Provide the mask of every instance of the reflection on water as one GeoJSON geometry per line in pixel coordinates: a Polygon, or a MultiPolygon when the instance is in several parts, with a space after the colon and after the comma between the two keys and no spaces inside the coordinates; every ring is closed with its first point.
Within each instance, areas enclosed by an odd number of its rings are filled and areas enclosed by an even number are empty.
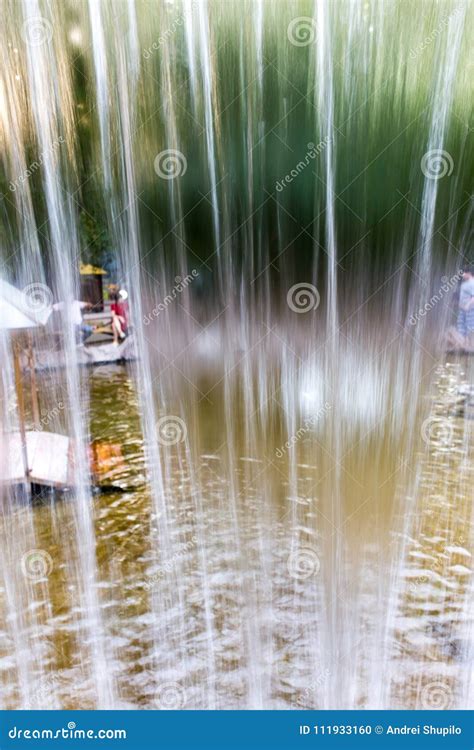
{"type": "MultiPolygon", "coordinates": [[[[472,693],[469,678],[472,463],[472,422],[459,387],[474,383],[470,360],[443,363],[443,335],[451,320],[460,264],[470,257],[472,206],[469,88],[473,14],[464,2],[407,2],[245,1],[179,2],[25,2],[10,4],[0,31],[6,63],[0,72],[0,128],[3,148],[1,274],[26,294],[28,305],[47,313],[50,303],[78,299],[78,259],[103,266],[128,291],[137,367],[80,369],[74,318],[68,304],[57,327],[31,330],[34,349],[68,364],[63,371],[38,375],[45,429],[69,437],[74,455],[73,492],[56,499],[46,493],[31,509],[22,489],[0,486],[2,507],[0,557],[0,696],[3,707],[261,708],[466,707],[472,693]],[[89,492],[88,458],[101,475],[99,492],[89,492]]],[[[1,332],[0,431],[18,433],[21,408],[16,401],[9,334],[1,332]]]]}
{"type": "MultiPolygon", "coordinates": [[[[372,390],[372,412],[363,404],[367,387],[335,380],[321,402],[321,374],[312,360],[299,369],[284,351],[279,368],[243,366],[224,378],[207,368],[194,382],[164,373],[156,390],[168,543],[160,549],[162,523],[147,487],[134,369],[107,365],[83,373],[90,385],[90,425],[101,484],[109,489],[93,496],[98,590],[106,633],[107,663],[118,706],[152,708],[313,708],[386,707],[431,708],[466,707],[470,690],[468,641],[473,622],[468,610],[473,472],[472,429],[459,388],[468,377],[458,362],[439,367],[416,415],[408,402],[406,418],[415,426],[408,439],[387,404],[379,414],[376,390],[372,390]]],[[[16,500],[2,517],[1,676],[2,707],[83,708],[96,706],[87,623],[83,606],[73,498],[45,497],[31,510],[16,500]]],[[[42,387],[55,385],[42,375],[42,387]]],[[[384,399],[392,392],[388,379],[384,399]]]]}

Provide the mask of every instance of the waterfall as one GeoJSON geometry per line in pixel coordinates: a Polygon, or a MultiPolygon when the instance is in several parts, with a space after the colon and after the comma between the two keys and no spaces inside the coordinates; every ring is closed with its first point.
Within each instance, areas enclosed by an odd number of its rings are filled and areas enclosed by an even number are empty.
{"type": "Polygon", "coordinates": [[[472,7],[462,2],[329,2],[325,0],[165,0],[158,2],[4,0],[6,21],[0,32],[5,60],[0,76],[1,200],[0,279],[15,289],[32,316],[47,312],[48,322],[20,332],[0,329],[1,521],[0,600],[5,646],[0,652],[0,697],[4,708],[157,708],[161,709],[418,708],[466,708],[473,696],[469,668],[472,514],[472,362],[455,343],[459,267],[472,260],[472,145],[469,136],[469,59],[474,20],[472,7]],[[43,451],[51,434],[67,441],[68,484],[35,483],[28,468],[12,480],[13,444],[26,451],[29,439],[43,451]],[[71,302],[91,293],[92,283],[106,293],[104,310],[86,315],[99,329],[82,344],[71,302]],[[124,344],[111,341],[109,287],[127,290],[131,324],[124,344]]]}

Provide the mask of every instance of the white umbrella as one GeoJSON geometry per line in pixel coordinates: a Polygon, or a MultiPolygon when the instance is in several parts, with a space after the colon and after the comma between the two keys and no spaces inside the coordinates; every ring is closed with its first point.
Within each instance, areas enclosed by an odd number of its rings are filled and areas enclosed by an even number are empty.
{"type": "MultiPolygon", "coordinates": [[[[41,298],[45,292],[50,292],[45,285],[31,285],[26,291],[18,289],[0,277],[0,330],[7,330],[13,333],[45,326],[52,312],[52,304],[45,304],[41,298]],[[39,298],[34,295],[39,293],[39,298]]],[[[18,403],[20,435],[25,475],[29,474],[27,450],[27,438],[25,426],[25,409],[20,360],[21,343],[14,337],[12,342],[15,379],[18,403]]],[[[34,368],[33,353],[29,336],[28,338],[28,346],[31,356],[30,364],[31,370],[31,397],[35,423],[39,424],[39,409],[34,368]]]]}
{"type": "Polygon", "coordinates": [[[35,328],[46,325],[52,311],[52,304],[36,304],[34,295],[18,289],[0,277],[0,329],[17,330],[22,329],[35,328]]]}

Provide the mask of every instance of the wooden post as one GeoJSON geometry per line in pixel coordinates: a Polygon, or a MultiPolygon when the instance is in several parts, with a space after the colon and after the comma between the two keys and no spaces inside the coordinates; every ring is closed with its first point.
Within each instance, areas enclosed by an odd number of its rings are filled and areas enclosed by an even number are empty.
{"type": "Polygon", "coordinates": [[[28,478],[30,472],[28,463],[27,444],[25,424],[25,408],[20,359],[21,346],[19,340],[12,334],[12,343],[14,367],[14,373],[19,415],[19,425],[23,459],[25,474],[25,478],[28,478]]]}
{"type": "Polygon", "coordinates": [[[28,361],[30,373],[30,381],[31,395],[32,411],[34,424],[37,429],[40,429],[41,425],[40,420],[40,411],[35,366],[35,359],[33,350],[31,333],[29,331],[28,336],[28,361]]]}

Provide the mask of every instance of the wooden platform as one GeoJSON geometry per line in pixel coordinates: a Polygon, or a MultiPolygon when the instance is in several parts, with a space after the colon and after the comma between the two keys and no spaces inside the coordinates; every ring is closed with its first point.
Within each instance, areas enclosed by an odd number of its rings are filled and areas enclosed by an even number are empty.
{"type": "MultiPolygon", "coordinates": [[[[26,449],[29,472],[26,481],[39,485],[44,485],[57,488],[65,488],[73,485],[72,468],[71,441],[67,436],[45,431],[37,430],[26,432],[26,449]]],[[[23,453],[20,432],[4,433],[1,438],[2,442],[2,460],[0,466],[0,479],[1,483],[16,484],[25,482],[25,472],[23,453]]]]}
{"type": "MultiPolygon", "coordinates": [[[[77,346],[77,364],[86,366],[129,361],[133,361],[137,359],[137,354],[133,335],[126,337],[126,339],[116,347],[110,340],[106,343],[77,346]]],[[[35,366],[37,370],[62,368],[67,367],[68,363],[64,351],[56,351],[48,349],[36,350],[36,361],[35,366]]],[[[26,359],[22,359],[22,366],[26,367],[27,364],[26,359]]]]}

